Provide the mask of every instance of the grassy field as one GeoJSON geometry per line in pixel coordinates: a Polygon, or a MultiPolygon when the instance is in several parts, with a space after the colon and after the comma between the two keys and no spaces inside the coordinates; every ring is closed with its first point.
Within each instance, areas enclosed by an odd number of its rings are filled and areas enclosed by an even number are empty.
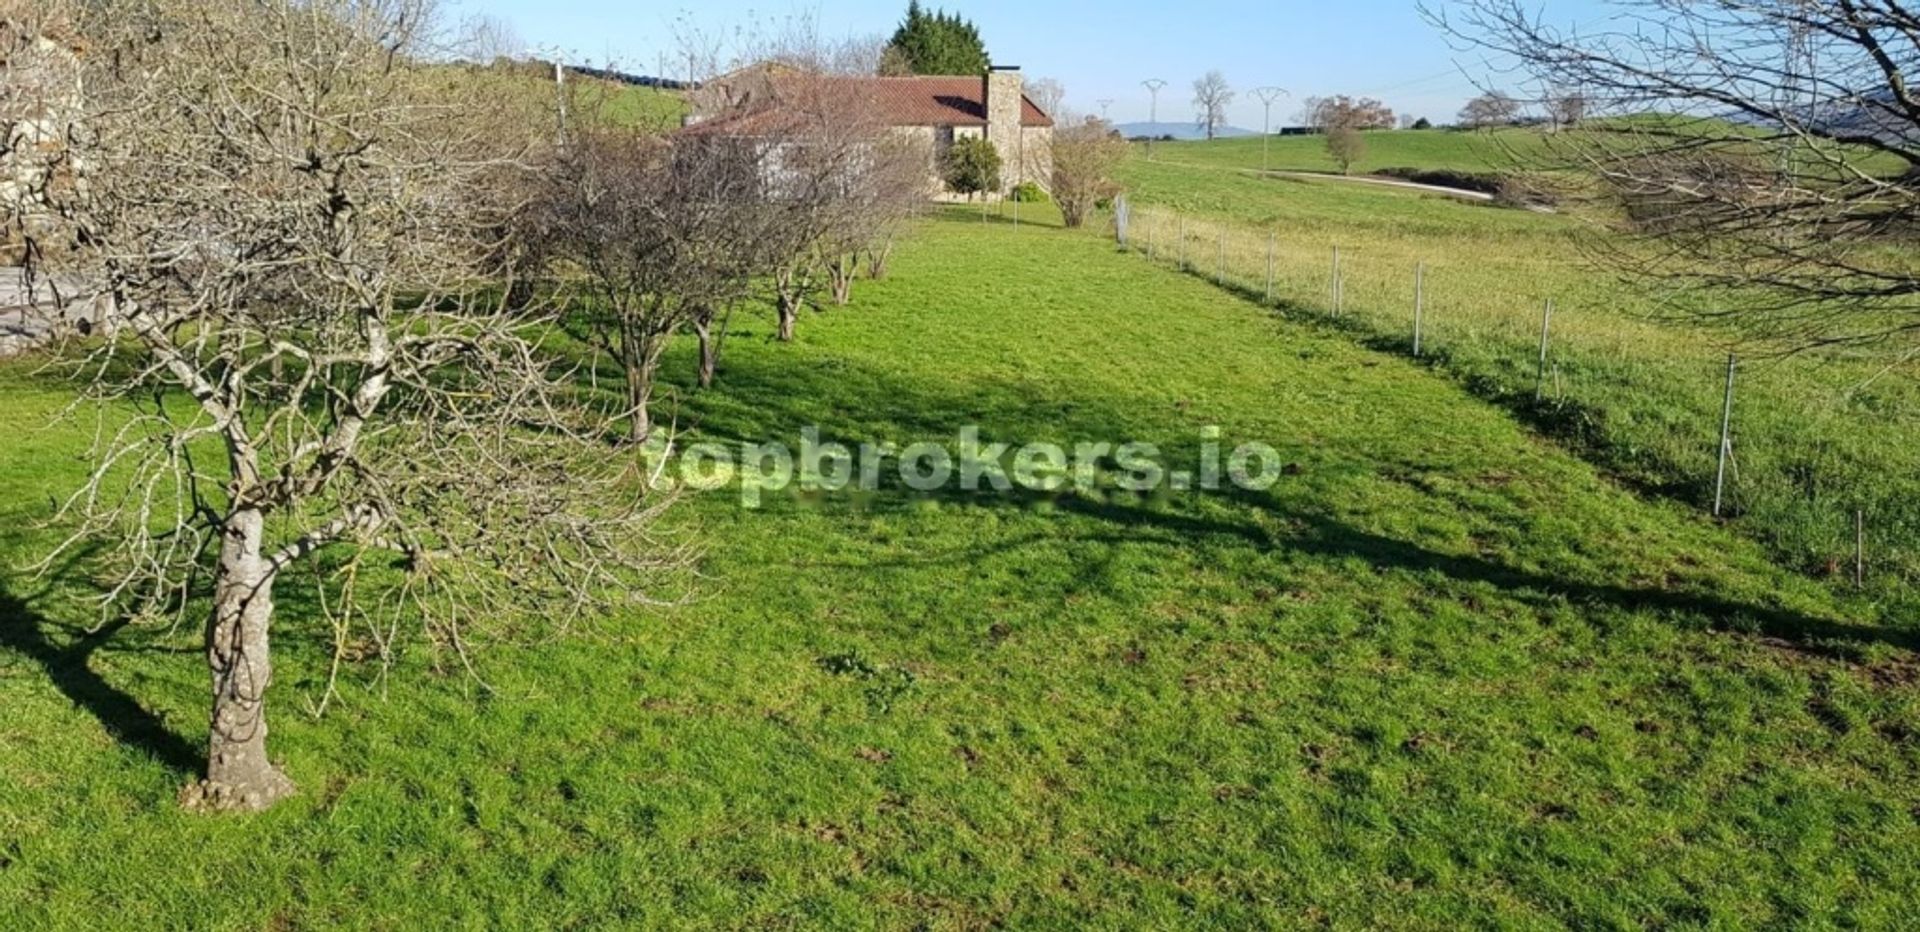
{"type": "Polygon", "coordinates": [[[587,89],[576,91],[576,100],[588,105],[600,107],[602,117],[615,124],[665,130],[678,127],[688,107],[684,99],[675,93],[650,88],[589,79],[576,76],[575,82],[586,85],[587,89]]]}
{"type": "MultiPolygon", "coordinates": [[[[1581,135],[1555,136],[1536,126],[1485,130],[1429,129],[1363,131],[1364,153],[1352,166],[1352,173],[1362,175],[1396,169],[1457,172],[1473,175],[1503,175],[1534,172],[1565,172],[1581,164],[1591,144],[1604,138],[1605,131],[1653,128],[1666,132],[1707,134],[1718,140],[1753,138],[1753,143],[1729,149],[1768,163],[1778,157],[1778,142],[1761,142],[1759,130],[1717,122],[1655,117],[1637,117],[1584,123],[1581,135]]],[[[1226,139],[1153,143],[1156,161],[1189,167],[1324,173],[1339,173],[1339,167],[1328,153],[1324,135],[1276,136],[1264,142],[1257,136],[1226,139]]],[[[1858,147],[1847,154],[1849,164],[1888,179],[1899,177],[1907,168],[1897,157],[1858,147]]],[[[1802,172],[1822,162],[1809,154],[1801,163],[1802,172]]],[[[1609,146],[1617,151],[1626,140],[1616,139],[1609,146]]],[[[1135,144],[1136,153],[1145,156],[1145,144],[1135,144]]]]}
{"type": "MultiPolygon", "coordinates": [[[[83,577],[0,579],[0,894],[11,928],[126,926],[198,929],[492,927],[1319,927],[1893,925],[1920,909],[1920,753],[1913,629],[1880,626],[1689,506],[1636,493],[1434,370],[1054,228],[986,223],[963,211],[932,222],[901,249],[891,279],[859,284],[854,305],[804,320],[797,345],[770,343],[765,320],[734,335],[717,390],[683,394],[681,417],[707,439],[791,439],[807,424],[843,441],[947,440],[965,423],[997,441],[1154,441],[1174,463],[1197,458],[1202,428],[1276,445],[1293,465],[1269,493],[1021,496],[905,494],[779,498],[747,511],[726,491],[692,497],[674,522],[709,543],[697,596],[686,608],[615,618],[576,640],[497,647],[482,657],[491,692],[410,652],[387,682],[356,669],[328,716],[302,714],[321,689],[330,648],[297,579],[282,589],[274,747],[304,793],[258,818],[201,819],[172,805],[204,738],[204,673],[193,631],[89,631],[83,577]]],[[[11,568],[48,544],[47,502],[79,477],[84,436],[44,425],[69,392],[18,363],[0,372],[0,554],[11,568]]],[[[684,345],[668,361],[678,377],[692,368],[684,345]]]]}
{"type": "Polygon", "coordinates": [[[1178,264],[1177,241],[1184,228],[1189,263],[1201,277],[1215,278],[1224,236],[1228,279],[1238,290],[1264,297],[1267,236],[1276,238],[1276,301],[1312,318],[1329,311],[1332,249],[1341,248],[1347,314],[1341,324],[1366,344],[1404,354],[1411,350],[1415,267],[1426,264],[1425,360],[1439,372],[1570,444],[1629,484],[1703,508],[1711,502],[1727,355],[1733,349],[1747,356],[1737,382],[1729,508],[1739,528],[1767,545],[1781,563],[1811,575],[1852,578],[1856,512],[1866,513],[1871,591],[1889,616],[1912,617],[1920,571],[1920,466],[1910,452],[1920,446],[1920,366],[1875,349],[1781,357],[1766,347],[1740,346],[1732,335],[1667,321],[1705,296],[1652,293],[1626,284],[1588,262],[1579,240],[1600,233],[1574,219],[1331,181],[1258,178],[1242,173],[1135,160],[1126,177],[1140,211],[1136,236],[1143,251],[1156,236],[1160,261],[1178,264]],[[1556,301],[1547,385],[1536,402],[1542,306],[1556,301]]]}
{"type": "MultiPolygon", "coordinates": [[[[1496,174],[1512,168],[1514,160],[1545,155],[1545,136],[1537,129],[1521,128],[1491,132],[1444,129],[1364,131],[1365,156],[1352,166],[1356,175],[1396,168],[1410,168],[1496,174]]],[[[1158,161],[1216,168],[1261,169],[1263,165],[1263,140],[1258,136],[1204,141],[1156,142],[1154,147],[1158,161]]],[[[1325,137],[1317,136],[1277,136],[1266,141],[1264,163],[1274,171],[1339,172],[1339,167],[1327,153],[1325,137]]]]}

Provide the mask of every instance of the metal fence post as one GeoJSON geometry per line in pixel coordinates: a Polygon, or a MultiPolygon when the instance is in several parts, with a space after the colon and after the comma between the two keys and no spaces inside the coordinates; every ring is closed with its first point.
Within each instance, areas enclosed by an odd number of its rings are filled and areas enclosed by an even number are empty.
{"type": "Polygon", "coordinates": [[[1855,582],[1856,588],[1865,588],[1865,545],[1864,522],[1864,509],[1856,510],[1856,541],[1855,582]]]}
{"type": "Polygon", "coordinates": [[[1537,402],[1544,398],[1544,389],[1549,355],[1550,339],[1550,329],[1554,306],[1552,299],[1546,299],[1543,306],[1543,314],[1539,347],[1535,398],[1537,402]]]}
{"type": "Polygon", "coordinates": [[[1727,373],[1722,427],[1714,496],[1713,515],[1717,517],[1721,516],[1723,509],[1725,482],[1732,447],[1731,434],[1731,419],[1733,408],[1735,377],[1737,365],[1737,357],[1733,354],[1729,354],[1727,373]]]}
{"type": "Polygon", "coordinates": [[[1341,258],[1340,249],[1336,244],[1333,248],[1332,257],[1332,273],[1331,292],[1332,312],[1337,318],[1342,312],[1343,286],[1341,268],[1341,258]]]}
{"type": "Polygon", "coordinates": [[[1270,231],[1268,243],[1267,254],[1265,293],[1265,301],[1269,306],[1273,303],[1274,295],[1276,232],[1270,231]]]}
{"type": "Polygon", "coordinates": [[[1424,261],[1416,265],[1415,288],[1415,300],[1413,338],[1413,355],[1419,358],[1422,354],[1423,322],[1424,312],[1424,261]]]}

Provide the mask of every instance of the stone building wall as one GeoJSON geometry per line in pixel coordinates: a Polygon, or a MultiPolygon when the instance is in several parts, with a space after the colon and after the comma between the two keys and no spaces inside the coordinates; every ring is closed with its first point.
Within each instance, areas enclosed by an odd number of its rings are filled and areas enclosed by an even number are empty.
{"type": "Polygon", "coordinates": [[[19,19],[0,17],[0,267],[23,265],[29,240],[44,253],[63,250],[71,238],[60,207],[80,191],[84,172],[69,146],[71,130],[83,107],[79,43],[56,28],[35,27],[19,19]]]}
{"type": "Polygon", "coordinates": [[[1001,194],[1029,179],[1025,136],[1021,122],[1023,102],[1023,78],[1018,68],[996,66],[988,71],[984,78],[984,105],[986,112],[986,136],[1002,158],[1001,194]]]}

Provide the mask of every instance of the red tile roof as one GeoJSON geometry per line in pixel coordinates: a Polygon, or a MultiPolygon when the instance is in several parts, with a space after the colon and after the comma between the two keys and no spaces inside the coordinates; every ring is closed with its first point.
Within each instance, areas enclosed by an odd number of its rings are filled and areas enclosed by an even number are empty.
{"type": "MultiPolygon", "coordinates": [[[[868,96],[876,110],[875,117],[891,125],[952,125],[961,126],[986,125],[983,78],[962,76],[915,76],[911,77],[840,77],[828,79],[836,84],[844,84],[850,92],[868,96]]],[[[1023,94],[1021,124],[1030,127],[1052,127],[1054,121],[1023,94]]]]}
{"type": "MultiPolygon", "coordinates": [[[[777,70],[772,66],[759,66],[761,70],[745,69],[715,83],[738,84],[723,92],[735,113],[711,121],[726,124],[730,131],[740,131],[775,120],[768,111],[779,110],[779,98],[804,99],[817,90],[844,100],[860,101],[876,122],[892,126],[985,126],[986,120],[983,77],[953,76],[920,76],[898,77],[834,76],[814,78],[777,70]],[[802,81],[821,83],[802,90],[802,81]]],[[[1023,93],[1020,124],[1027,127],[1052,127],[1055,122],[1023,93]]]]}

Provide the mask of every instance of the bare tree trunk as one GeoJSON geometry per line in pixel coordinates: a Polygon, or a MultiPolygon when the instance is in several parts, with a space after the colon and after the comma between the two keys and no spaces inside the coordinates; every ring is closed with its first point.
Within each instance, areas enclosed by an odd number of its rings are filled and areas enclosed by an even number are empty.
{"type": "Polygon", "coordinates": [[[208,628],[207,651],[213,690],[210,737],[206,780],[182,792],[182,802],[193,809],[257,811],[265,809],[294,792],[294,785],[267,758],[264,700],[271,678],[268,629],[272,616],[273,568],[264,552],[264,515],[257,509],[240,509],[230,516],[223,530],[213,609],[208,628]]]}
{"type": "Polygon", "coordinates": [[[778,302],[778,328],[777,339],[781,342],[792,342],[795,338],[795,327],[797,319],[797,309],[796,304],[783,294],[778,302]]]}
{"type": "Polygon", "coordinates": [[[890,235],[871,246],[868,252],[867,265],[868,277],[875,280],[884,279],[888,273],[890,257],[894,247],[894,238],[890,235]]]}
{"type": "Polygon", "coordinates": [[[713,330],[714,318],[704,315],[694,319],[693,326],[698,339],[699,350],[698,385],[703,389],[711,387],[716,373],[718,347],[713,330]]]}
{"type": "Polygon", "coordinates": [[[803,290],[799,273],[790,268],[783,268],[775,274],[776,308],[778,323],[777,339],[781,342],[792,342],[795,337],[795,329],[803,290]]]}
{"type": "Polygon", "coordinates": [[[627,389],[628,416],[630,425],[630,442],[634,444],[644,443],[650,437],[652,426],[649,410],[652,390],[652,373],[644,361],[635,361],[625,369],[627,389]]]}
{"type": "Polygon", "coordinates": [[[844,306],[850,302],[851,290],[856,269],[856,257],[852,253],[834,258],[828,265],[829,281],[832,301],[837,306],[844,306]]]}

